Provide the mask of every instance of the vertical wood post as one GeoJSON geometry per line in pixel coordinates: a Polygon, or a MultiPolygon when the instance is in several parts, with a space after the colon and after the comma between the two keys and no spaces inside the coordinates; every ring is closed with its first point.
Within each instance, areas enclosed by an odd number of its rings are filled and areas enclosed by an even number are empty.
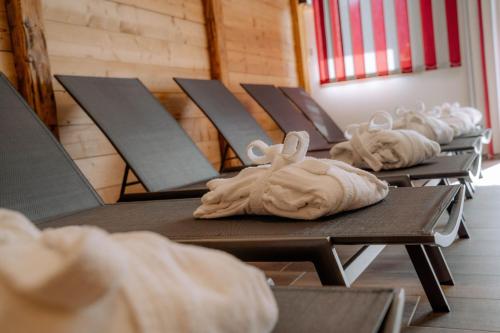
{"type": "Polygon", "coordinates": [[[304,3],[299,4],[299,0],[290,0],[290,5],[292,24],[294,40],[295,56],[296,60],[296,68],[298,77],[298,81],[299,85],[303,87],[305,91],[310,92],[310,86],[309,82],[308,69],[306,61],[307,57],[306,53],[306,40],[303,15],[304,15],[303,9],[306,4],[304,3]]]}
{"type": "MultiPolygon", "coordinates": [[[[227,86],[229,82],[228,75],[227,55],[226,54],[225,39],[223,17],[222,0],[203,0],[203,5],[207,39],[210,67],[211,78],[219,80],[225,85],[227,86]]],[[[224,169],[225,160],[227,149],[227,143],[219,133],[218,137],[219,141],[219,147],[221,159],[221,164],[220,171],[224,169]]]]}
{"type": "Polygon", "coordinates": [[[210,62],[211,78],[219,80],[226,85],[228,84],[228,70],[225,44],[225,40],[222,5],[221,0],[203,0],[204,14],[206,27],[207,39],[210,62]]]}
{"type": "Polygon", "coordinates": [[[6,11],[10,31],[19,91],[28,103],[35,111],[45,124],[57,135],[57,118],[56,107],[52,83],[52,79],[48,54],[44,30],[41,0],[6,0],[6,11]]]}

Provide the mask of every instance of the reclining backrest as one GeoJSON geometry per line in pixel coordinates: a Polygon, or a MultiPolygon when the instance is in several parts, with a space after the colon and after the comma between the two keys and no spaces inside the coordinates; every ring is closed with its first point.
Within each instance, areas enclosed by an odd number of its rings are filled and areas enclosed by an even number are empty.
{"type": "Polygon", "coordinates": [[[280,87],[284,94],[303,112],[330,143],[338,143],[346,140],[343,132],[327,113],[309,94],[299,87],[280,87]]]}
{"type": "Polygon", "coordinates": [[[262,129],[256,121],[247,111],[238,99],[218,80],[207,80],[191,79],[173,78],[179,85],[207,116],[219,131],[245,166],[252,165],[252,161],[247,156],[246,150],[249,143],[254,140],[259,139],[269,144],[272,144],[272,140],[262,129]]]}
{"type": "Polygon", "coordinates": [[[101,206],[101,201],[77,167],[48,129],[31,109],[2,73],[0,79],[0,207],[20,211],[33,221],[37,221],[86,209],[101,206]]]}
{"type": "Polygon", "coordinates": [[[95,122],[108,138],[147,190],[153,192],[184,186],[216,177],[218,173],[172,116],[146,88],[138,79],[70,76],[57,75],[57,79],[75,99],[84,110],[95,122]]]}
{"type": "Polygon", "coordinates": [[[329,149],[331,145],[326,140],[317,130],[305,115],[299,110],[292,103],[279,89],[272,85],[264,84],[240,84],[252,98],[254,98],[257,102],[273,119],[278,125],[284,133],[295,131],[304,131],[308,132],[310,139],[309,149],[313,151],[329,149]]]}

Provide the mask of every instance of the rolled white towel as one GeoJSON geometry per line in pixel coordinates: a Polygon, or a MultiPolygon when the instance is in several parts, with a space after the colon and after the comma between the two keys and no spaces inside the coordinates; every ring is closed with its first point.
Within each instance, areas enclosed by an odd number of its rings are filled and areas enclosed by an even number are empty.
{"type": "Polygon", "coordinates": [[[307,132],[289,132],[286,137],[283,145],[268,146],[260,141],[255,141],[248,146],[249,156],[255,163],[272,163],[244,169],[236,176],[232,178],[211,180],[207,184],[210,191],[202,197],[202,205],[193,213],[196,218],[216,218],[235,215],[253,214],[260,215],[273,215],[297,219],[309,220],[343,211],[355,209],[376,203],[384,198],[388,192],[388,185],[369,173],[338,161],[305,157],[309,140],[307,132]],[[257,157],[252,149],[260,149],[263,154],[257,157]]]}
{"type": "Polygon", "coordinates": [[[368,125],[364,124],[358,127],[350,126],[349,131],[346,131],[346,136],[350,140],[335,145],[331,148],[330,153],[332,159],[339,160],[354,166],[367,169],[371,169],[375,171],[395,169],[417,165],[432,157],[437,156],[440,152],[440,147],[438,143],[428,139],[414,130],[392,130],[380,124],[373,128],[373,117],[368,125]]]}
{"type": "Polygon", "coordinates": [[[2,332],[74,333],[91,332],[113,333],[144,332],[270,332],[277,321],[277,306],[263,273],[223,252],[174,243],[159,235],[149,232],[134,232],[118,234],[109,234],[98,228],[86,226],[74,226],[40,231],[22,215],[11,211],[0,209],[0,325],[2,332]]]}
{"type": "Polygon", "coordinates": [[[446,122],[439,118],[439,114],[423,111],[426,109],[421,109],[418,111],[413,111],[399,107],[396,111],[396,119],[393,128],[396,129],[408,129],[413,130],[421,134],[427,138],[441,144],[447,144],[451,142],[455,135],[454,129],[446,122]]]}
{"type": "Polygon", "coordinates": [[[462,107],[457,103],[445,103],[441,105],[434,107],[434,112],[438,113],[440,119],[448,124],[454,131],[454,136],[456,137],[471,134],[477,132],[478,128],[480,128],[482,119],[482,115],[480,111],[474,108],[470,107],[462,107]]]}

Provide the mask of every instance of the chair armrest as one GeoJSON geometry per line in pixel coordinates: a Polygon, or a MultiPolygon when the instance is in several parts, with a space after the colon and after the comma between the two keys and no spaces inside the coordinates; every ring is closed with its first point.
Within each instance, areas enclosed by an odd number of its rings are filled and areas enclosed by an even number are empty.
{"type": "Polygon", "coordinates": [[[456,238],[460,224],[462,222],[464,201],[465,199],[465,189],[464,185],[461,185],[459,190],[451,204],[452,205],[448,220],[445,227],[439,232],[435,232],[434,236],[436,244],[442,247],[446,247],[452,244],[456,238]]]}

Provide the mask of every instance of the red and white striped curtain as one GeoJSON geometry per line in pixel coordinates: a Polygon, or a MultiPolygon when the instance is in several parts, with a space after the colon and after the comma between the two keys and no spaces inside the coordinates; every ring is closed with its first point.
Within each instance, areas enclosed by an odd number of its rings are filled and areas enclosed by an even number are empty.
{"type": "Polygon", "coordinates": [[[317,49],[321,83],[333,82],[399,73],[407,73],[461,65],[459,26],[457,8],[457,0],[313,0],[317,49]]]}

